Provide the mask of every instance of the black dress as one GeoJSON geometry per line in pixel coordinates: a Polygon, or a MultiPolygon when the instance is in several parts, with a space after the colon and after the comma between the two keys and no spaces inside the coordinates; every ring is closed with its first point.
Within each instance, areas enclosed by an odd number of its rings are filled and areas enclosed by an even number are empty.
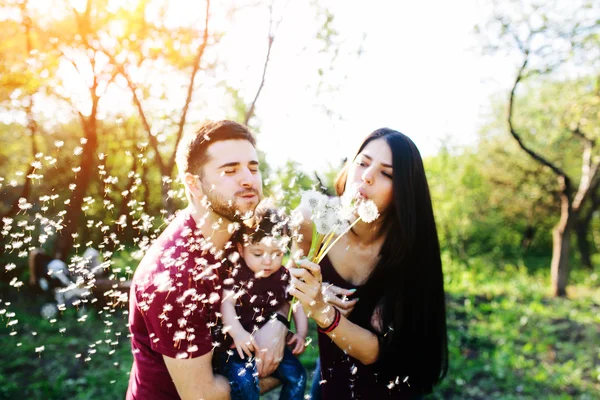
{"type": "MultiPolygon", "coordinates": [[[[318,337],[320,360],[320,384],[322,400],[345,399],[413,399],[421,397],[409,386],[410,382],[405,383],[403,377],[399,377],[393,381],[384,380],[381,376],[377,362],[371,365],[364,365],[358,360],[347,354],[341,349],[325,334],[319,332],[318,337]]],[[[346,289],[358,289],[360,294],[360,288],[345,281],[337,272],[327,256],[321,263],[323,281],[346,289]]],[[[374,330],[370,323],[374,310],[366,310],[362,308],[356,307],[348,317],[351,322],[371,331],[379,337],[379,333],[374,330]]]]}

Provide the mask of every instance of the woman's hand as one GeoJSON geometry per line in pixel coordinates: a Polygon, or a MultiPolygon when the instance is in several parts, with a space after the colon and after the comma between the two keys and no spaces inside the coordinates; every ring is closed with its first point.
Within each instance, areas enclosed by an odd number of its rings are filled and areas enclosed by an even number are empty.
{"type": "Polygon", "coordinates": [[[359,299],[348,299],[348,296],[352,296],[355,292],[355,289],[345,289],[335,285],[327,283],[322,283],[322,291],[324,300],[328,303],[333,305],[340,310],[343,316],[348,316],[351,312],[359,299]]]}
{"type": "Polygon", "coordinates": [[[306,312],[308,317],[312,318],[321,326],[327,326],[332,320],[335,313],[332,307],[324,300],[322,289],[322,278],[320,266],[305,259],[301,259],[295,264],[300,268],[290,268],[289,270],[291,277],[291,286],[289,293],[298,299],[306,312]]]}

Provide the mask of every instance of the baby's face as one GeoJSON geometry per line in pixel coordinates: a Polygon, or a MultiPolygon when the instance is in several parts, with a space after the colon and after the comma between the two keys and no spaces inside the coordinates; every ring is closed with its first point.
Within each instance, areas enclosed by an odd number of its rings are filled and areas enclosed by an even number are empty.
{"type": "Polygon", "coordinates": [[[254,272],[256,278],[268,277],[275,272],[282,266],[283,252],[277,245],[276,241],[269,237],[265,237],[260,242],[247,245],[243,249],[239,249],[249,269],[254,272]]]}

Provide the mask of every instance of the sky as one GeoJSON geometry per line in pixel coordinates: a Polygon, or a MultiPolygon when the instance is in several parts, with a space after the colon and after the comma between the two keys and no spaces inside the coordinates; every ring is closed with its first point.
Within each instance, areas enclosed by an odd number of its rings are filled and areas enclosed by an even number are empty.
{"type": "Polygon", "coordinates": [[[424,156],[435,154],[443,139],[453,144],[473,144],[490,106],[490,96],[508,87],[514,70],[508,60],[489,60],[481,56],[473,30],[476,23],[485,20],[487,10],[476,1],[464,0],[459,3],[437,0],[419,2],[374,0],[369,2],[347,1],[333,2],[332,10],[336,27],[342,35],[347,35],[348,42],[358,43],[365,33],[361,54],[335,64],[331,80],[340,79],[337,91],[322,98],[311,98],[311,90],[306,88],[306,79],[298,79],[314,68],[314,60],[303,56],[302,51],[292,52],[294,40],[287,37],[300,30],[304,19],[298,16],[304,9],[298,2],[291,2],[282,22],[276,44],[286,42],[286,47],[274,47],[271,67],[264,91],[258,105],[260,118],[259,147],[266,152],[268,163],[279,165],[287,159],[297,160],[307,169],[319,169],[353,153],[360,142],[367,134],[380,127],[387,127],[401,131],[413,139],[424,156]],[[323,102],[339,116],[327,116],[318,105],[323,102]]]}
{"type": "MultiPolygon", "coordinates": [[[[339,45],[339,56],[333,61],[330,52],[321,52],[321,44],[314,39],[321,22],[315,19],[315,7],[305,0],[275,0],[274,19],[279,21],[265,83],[252,124],[257,130],[258,146],[266,155],[267,162],[273,167],[280,166],[290,159],[297,161],[307,171],[324,169],[353,154],[362,139],[377,128],[387,127],[401,131],[413,139],[424,156],[434,155],[443,140],[455,145],[473,144],[490,108],[490,96],[508,89],[516,71],[514,60],[499,57],[483,58],[473,31],[475,24],[488,20],[489,0],[463,0],[456,2],[433,0],[414,2],[403,0],[319,0],[319,4],[326,5],[334,17],[332,26],[338,34],[333,41],[339,45]],[[320,67],[325,72],[322,79],[317,72],[320,67]]],[[[259,84],[266,51],[269,15],[265,7],[244,7],[229,21],[224,9],[231,4],[252,3],[252,0],[225,0],[211,3],[211,28],[227,27],[214,58],[219,66],[213,74],[200,73],[197,81],[213,90],[200,92],[190,112],[188,129],[193,129],[195,121],[226,118],[231,102],[216,82],[225,78],[230,86],[238,88],[245,101],[252,99],[259,84]]],[[[203,20],[204,2],[172,0],[167,24],[200,24],[203,20]]],[[[110,87],[104,102],[104,111],[137,113],[125,83],[120,86],[110,87]]],[[[84,114],[89,93],[84,80],[76,78],[71,66],[60,68],[66,90],[72,98],[80,98],[84,114]]],[[[167,99],[177,99],[185,91],[186,79],[175,81],[167,89],[167,99]]],[[[165,104],[158,101],[144,105],[160,116],[165,107],[180,111],[181,105],[175,100],[165,104]]],[[[50,119],[61,119],[58,106],[45,103],[40,109],[50,119]]],[[[51,2],[37,0],[35,8],[52,10],[51,2]]],[[[160,134],[161,123],[152,124],[154,133],[160,134]]],[[[150,75],[141,79],[156,79],[150,75]]],[[[137,0],[127,0],[133,5],[137,0]]]]}

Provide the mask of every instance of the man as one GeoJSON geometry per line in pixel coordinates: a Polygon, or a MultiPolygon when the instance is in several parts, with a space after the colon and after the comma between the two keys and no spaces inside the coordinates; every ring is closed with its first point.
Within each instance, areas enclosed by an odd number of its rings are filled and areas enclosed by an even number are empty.
{"type": "MultiPolygon", "coordinates": [[[[252,213],[262,195],[262,185],[254,139],[246,127],[231,121],[207,122],[194,133],[183,137],[177,149],[177,164],[186,190],[189,206],[180,212],[148,250],[134,275],[130,292],[130,308],[129,321],[134,358],[127,395],[127,400],[140,399],[229,399],[229,385],[225,378],[213,374],[211,329],[216,325],[222,292],[218,274],[222,256],[237,223],[243,222],[243,217],[252,213]]],[[[274,371],[283,354],[284,338],[287,329],[282,323],[275,321],[262,328],[255,336],[259,349],[257,356],[259,376],[266,377],[274,371]]]]}

